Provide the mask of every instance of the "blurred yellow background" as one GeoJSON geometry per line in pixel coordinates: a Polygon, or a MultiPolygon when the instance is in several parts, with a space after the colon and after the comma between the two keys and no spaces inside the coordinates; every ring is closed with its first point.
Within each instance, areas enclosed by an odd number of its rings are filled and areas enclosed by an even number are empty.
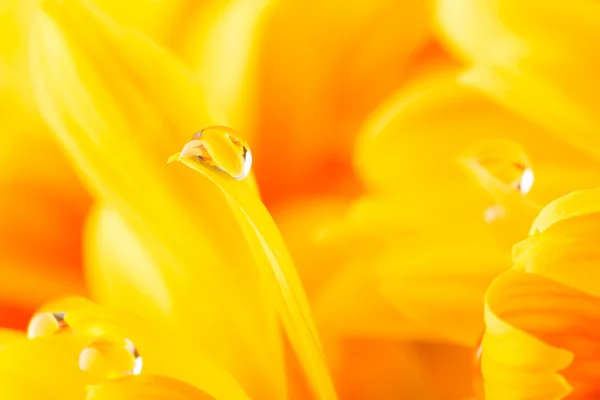
{"type": "MultiPolygon", "coordinates": [[[[484,396],[478,351],[489,313],[541,340],[563,348],[532,327],[521,325],[493,299],[511,295],[522,281],[506,272],[538,249],[512,259],[512,246],[524,239],[537,214],[555,198],[600,185],[600,96],[595,77],[600,58],[594,49],[600,36],[600,5],[590,2],[491,0],[370,1],[306,0],[0,0],[0,106],[3,124],[0,153],[0,323],[8,339],[0,335],[0,372],[14,369],[15,379],[0,379],[0,398],[30,398],[57,390],[57,380],[73,382],[62,398],[174,398],[206,398],[196,388],[217,399],[366,399],[465,400],[484,396]],[[33,330],[30,320],[40,310],[67,313],[67,325],[88,339],[100,330],[134,339],[144,359],[143,381],[107,383],[84,396],[82,389],[98,382],[81,377],[65,355],[49,374],[47,363],[59,349],[76,354],[82,343],[66,341],[46,346],[30,339],[48,335],[48,328],[33,330]],[[252,150],[251,176],[236,180],[214,167],[238,164],[242,142],[252,150]],[[188,160],[184,146],[193,135],[212,125],[229,127],[216,133],[235,140],[224,147],[204,134],[188,160]],[[29,343],[10,346],[20,335],[29,325],[29,343]],[[178,160],[189,166],[167,165],[167,158],[183,148],[178,160]],[[503,293],[485,292],[496,276],[503,293]],[[39,382],[40,393],[16,382],[39,382]],[[30,370],[23,366],[30,356],[40,362],[30,370]],[[91,298],[96,304],[73,302],[73,297],[91,298]],[[196,387],[177,386],[165,376],[196,387]],[[175,341],[172,353],[160,349],[175,341]]],[[[557,378],[560,362],[551,375],[558,390],[529,396],[519,380],[498,366],[487,368],[486,399],[560,399],[572,391],[583,400],[595,390],[586,377],[557,378]]],[[[489,334],[490,351],[514,343],[496,331],[489,334]]]]}

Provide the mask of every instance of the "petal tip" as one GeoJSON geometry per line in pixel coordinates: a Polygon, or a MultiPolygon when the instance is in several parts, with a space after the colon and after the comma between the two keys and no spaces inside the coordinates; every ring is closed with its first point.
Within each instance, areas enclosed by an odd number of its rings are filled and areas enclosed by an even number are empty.
{"type": "Polygon", "coordinates": [[[180,160],[180,152],[177,152],[168,158],[167,163],[168,164],[175,162],[180,160]]]}

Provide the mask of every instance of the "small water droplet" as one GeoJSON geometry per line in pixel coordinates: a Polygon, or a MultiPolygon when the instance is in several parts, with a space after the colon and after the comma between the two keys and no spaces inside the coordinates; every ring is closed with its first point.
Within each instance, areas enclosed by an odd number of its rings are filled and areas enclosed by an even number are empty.
{"type": "Polygon", "coordinates": [[[27,331],[27,337],[30,339],[48,336],[70,329],[66,321],[65,322],[66,313],[64,312],[40,312],[33,316],[29,323],[27,331]]]}
{"type": "Polygon", "coordinates": [[[497,221],[506,217],[506,210],[503,206],[499,205],[495,205],[487,208],[484,212],[484,221],[489,224],[491,224],[497,221]]]}
{"type": "Polygon", "coordinates": [[[520,145],[512,140],[497,139],[482,141],[476,152],[477,163],[486,170],[489,174],[500,182],[518,191],[524,195],[528,194],[532,187],[534,180],[534,174],[526,153],[520,145]]]}
{"type": "Polygon", "coordinates": [[[111,335],[103,335],[91,341],[82,351],[79,358],[79,366],[81,370],[91,375],[93,379],[100,380],[98,381],[116,378],[128,375],[139,375],[142,370],[142,358],[134,344],[129,339],[123,338],[118,338],[111,335]]]}
{"type": "Polygon", "coordinates": [[[178,157],[179,160],[185,163],[197,164],[220,171],[235,179],[240,180],[246,177],[250,170],[252,162],[252,156],[249,148],[236,134],[234,130],[230,128],[219,126],[212,126],[204,129],[194,135],[184,146],[178,157]]]}

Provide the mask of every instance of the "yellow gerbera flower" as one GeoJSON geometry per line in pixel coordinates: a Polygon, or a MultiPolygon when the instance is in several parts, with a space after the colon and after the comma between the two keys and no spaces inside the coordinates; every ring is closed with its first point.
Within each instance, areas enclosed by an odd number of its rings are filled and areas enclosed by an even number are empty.
{"type": "Polygon", "coordinates": [[[543,209],[533,224],[529,238],[514,247],[514,267],[494,280],[486,295],[486,319],[487,329],[482,342],[482,367],[486,399],[516,400],[521,399],[593,399],[600,393],[597,378],[597,371],[600,364],[598,336],[596,332],[600,304],[596,264],[599,256],[597,247],[600,189],[573,192],[553,202],[543,209]]]}
{"type": "Polygon", "coordinates": [[[87,184],[100,200],[97,216],[89,221],[89,255],[98,257],[91,270],[100,277],[97,298],[152,321],[174,327],[178,346],[194,356],[186,362],[177,357],[157,367],[197,385],[216,397],[227,398],[228,388],[221,380],[213,382],[210,374],[189,376],[200,355],[206,355],[234,377],[248,394],[256,398],[284,398],[287,388],[280,320],[311,387],[319,398],[334,398],[333,392],[306,300],[286,250],[273,222],[258,199],[250,178],[238,181],[205,167],[201,176],[185,168],[165,168],[166,152],[176,150],[199,127],[213,124],[204,100],[206,96],[194,75],[172,56],[133,29],[123,27],[89,3],[47,1],[34,24],[31,53],[31,72],[35,94],[43,116],[82,172],[87,184]],[[165,80],[156,81],[156,69],[160,69],[165,80]],[[141,248],[147,256],[140,259],[141,248]]]}

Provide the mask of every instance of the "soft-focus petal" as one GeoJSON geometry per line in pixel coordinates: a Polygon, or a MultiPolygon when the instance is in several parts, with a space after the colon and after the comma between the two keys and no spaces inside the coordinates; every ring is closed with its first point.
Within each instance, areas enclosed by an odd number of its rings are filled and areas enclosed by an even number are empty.
{"type": "MultiPolygon", "coordinates": [[[[47,131],[8,130],[1,139],[0,156],[0,303],[7,303],[30,312],[52,297],[69,294],[78,295],[85,293],[82,274],[81,237],[84,219],[90,204],[89,197],[69,167],[59,149],[51,141],[47,131]]],[[[9,324],[0,312],[0,325],[9,324]]]]}
{"type": "MultiPolygon", "coordinates": [[[[426,197],[432,193],[444,190],[455,192],[462,189],[464,182],[470,182],[458,159],[470,151],[483,140],[512,140],[523,148],[531,163],[535,179],[529,195],[539,203],[544,204],[557,197],[577,189],[594,187],[598,182],[597,174],[600,164],[582,152],[567,145],[567,141],[555,139],[542,129],[495,103],[480,92],[459,83],[453,70],[441,69],[413,85],[400,91],[372,116],[363,130],[356,147],[355,164],[365,183],[372,187],[400,191],[409,189],[426,197]]],[[[481,197],[470,194],[469,202],[478,201],[481,197]]]]}
{"type": "Polygon", "coordinates": [[[202,77],[205,83],[204,91],[210,100],[209,111],[211,117],[229,126],[244,130],[253,125],[256,112],[255,108],[256,70],[257,57],[256,50],[258,37],[262,31],[264,21],[270,17],[271,0],[240,0],[216,1],[205,1],[187,16],[190,29],[179,37],[179,41],[174,46],[179,57],[202,77]]]}
{"type": "Polygon", "coordinates": [[[6,344],[20,339],[24,339],[24,333],[21,331],[12,330],[8,329],[0,329],[0,347],[2,347],[6,345],[6,344]]]}
{"type": "Polygon", "coordinates": [[[131,229],[123,220],[116,211],[106,206],[97,206],[88,218],[85,237],[86,241],[86,276],[91,293],[100,302],[105,305],[133,310],[148,317],[157,316],[170,313],[171,301],[168,289],[158,272],[159,268],[131,229]]]}
{"type": "Polygon", "coordinates": [[[255,151],[257,175],[266,201],[281,200],[293,193],[330,192],[343,183],[351,171],[350,163],[353,140],[360,125],[373,108],[407,78],[407,69],[427,40],[429,32],[428,20],[429,11],[427,2],[377,0],[369,2],[354,2],[336,1],[310,2],[296,0],[275,3],[265,24],[258,50],[258,101],[255,151]]]}
{"type": "Polygon", "coordinates": [[[81,400],[84,396],[84,389],[89,382],[86,376],[78,367],[79,354],[86,342],[71,335],[65,334],[31,340],[23,339],[13,341],[0,348],[0,391],[4,400],[19,400],[32,398],[39,399],[61,398],[67,400],[81,400]]]}
{"type": "Polygon", "coordinates": [[[598,115],[599,92],[593,79],[600,62],[596,51],[590,51],[600,39],[600,6],[592,1],[583,1],[572,4],[559,1],[548,1],[537,0],[524,3],[517,0],[439,0],[438,5],[438,15],[442,32],[452,44],[474,61],[475,65],[464,77],[464,81],[488,92],[499,99],[508,107],[531,118],[558,136],[578,146],[596,157],[600,156],[600,140],[597,134],[600,123],[598,115]]]}

